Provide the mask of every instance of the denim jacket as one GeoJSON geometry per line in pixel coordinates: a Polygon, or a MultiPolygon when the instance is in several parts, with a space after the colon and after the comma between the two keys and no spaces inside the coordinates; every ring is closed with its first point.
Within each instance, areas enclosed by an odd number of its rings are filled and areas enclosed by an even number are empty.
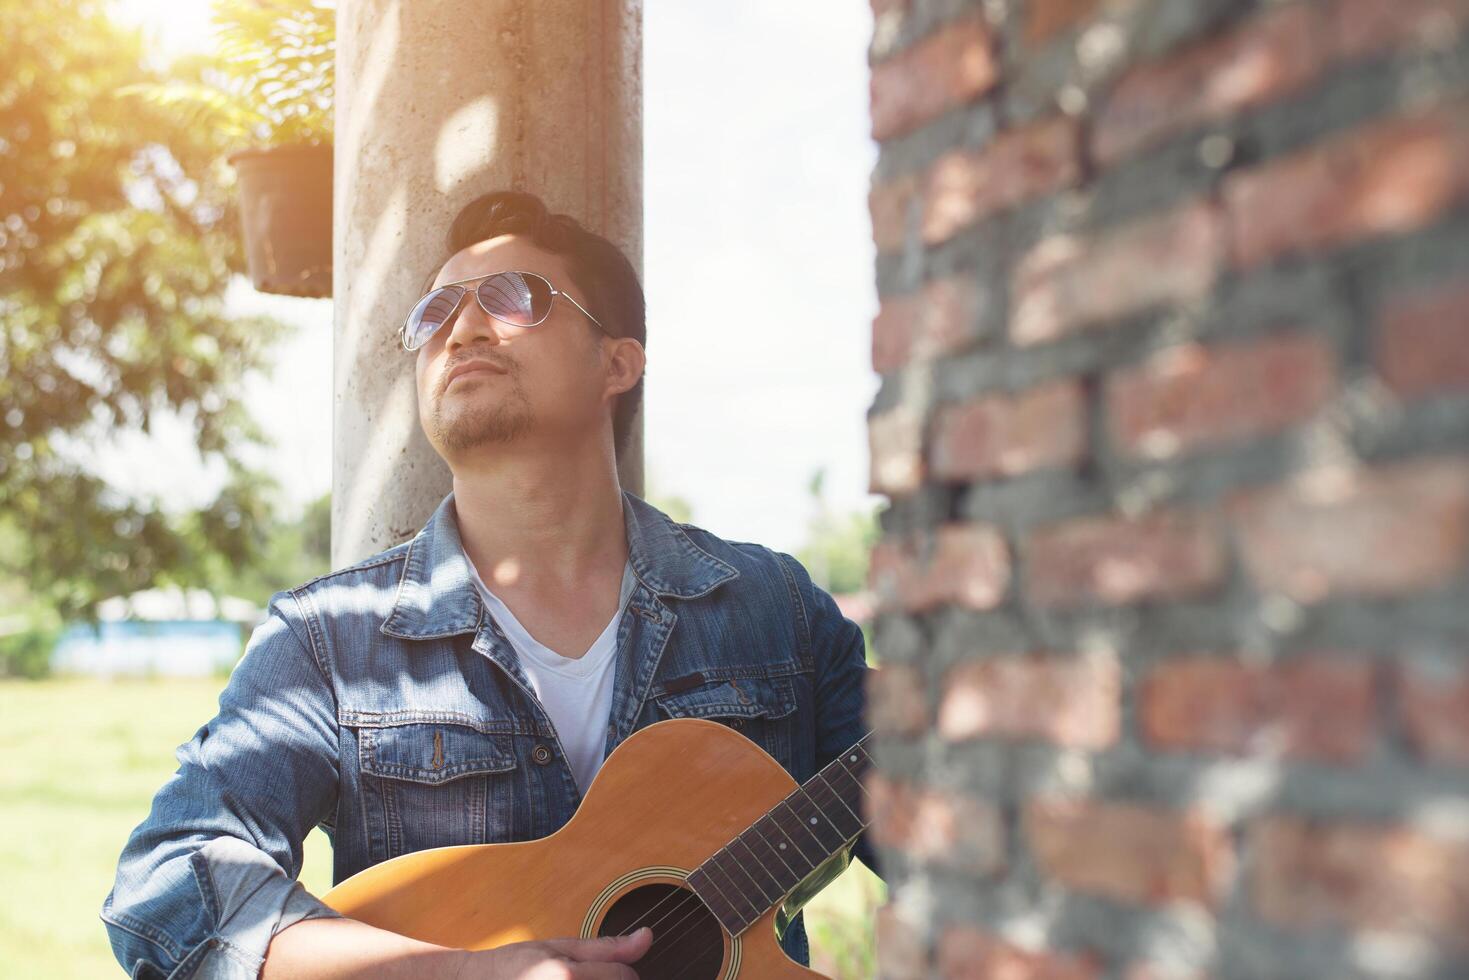
{"type": "MultiPolygon", "coordinates": [[[[130,834],[101,912],[115,955],[133,978],[256,978],[273,934],[302,919],[340,915],[299,885],[305,836],[320,825],[334,844],[333,883],[394,856],[438,846],[533,839],[552,834],[574,814],[581,797],[548,718],[505,636],[484,609],[463,550],[451,492],[415,538],[357,564],[275,594],[220,696],[218,713],[175,751],[181,765],[156,795],[147,818],[130,834]]],[[[709,718],[742,731],[802,782],[864,734],[864,636],[792,556],[679,523],[632,493],[623,492],[623,512],[635,585],[618,629],[613,701],[605,740],[608,754],[638,728],[669,718],[709,718]]],[[[800,918],[785,932],[785,950],[801,963],[809,958],[800,918]]],[[[877,868],[864,834],[853,853],[877,868]]]]}

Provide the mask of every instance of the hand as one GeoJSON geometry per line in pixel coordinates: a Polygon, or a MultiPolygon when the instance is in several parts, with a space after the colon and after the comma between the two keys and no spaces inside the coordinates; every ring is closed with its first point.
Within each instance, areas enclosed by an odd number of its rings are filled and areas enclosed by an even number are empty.
{"type": "Polygon", "coordinates": [[[651,946],[652,931],[644,926],[628,936],[606,937],[591,939],[559,939],[516,943],[487,950],[467,951],[452,980],[637,980],[637,973],[628,964],[639,960],[651,946]]]}

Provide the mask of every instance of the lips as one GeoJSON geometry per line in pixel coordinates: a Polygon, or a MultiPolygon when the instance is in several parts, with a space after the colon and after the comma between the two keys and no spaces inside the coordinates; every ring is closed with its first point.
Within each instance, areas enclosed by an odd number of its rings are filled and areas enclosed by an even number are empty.
{"type": "Polygon", "coordinates": [[[452,369],[445,383],[446,387],[451,384],[458,378],[465,375],[482,373],[491,374],[506,374],[505,370],[495,363],[481,359],[463,362],[452,369]]]}

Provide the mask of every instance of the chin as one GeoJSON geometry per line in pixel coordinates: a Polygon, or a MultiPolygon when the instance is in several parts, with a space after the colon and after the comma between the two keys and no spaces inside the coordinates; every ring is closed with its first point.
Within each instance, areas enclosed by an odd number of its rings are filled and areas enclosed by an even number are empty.
{"type": "Polygon", "coordinates": [[[434,419],[435,443],[448,452],[458,452],[480,446],[514,442],[532,430],[532,419],[528,413],[511,411],[496,407],[456,413],[447,417],[441,414],[434,419]]]}

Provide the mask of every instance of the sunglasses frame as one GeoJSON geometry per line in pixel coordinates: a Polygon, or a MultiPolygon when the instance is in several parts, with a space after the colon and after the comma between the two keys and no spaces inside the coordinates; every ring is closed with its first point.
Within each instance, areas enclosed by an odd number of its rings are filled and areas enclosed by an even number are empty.
{"type": "Polygon", "coordinates": [[[501,270],[496,272],[443,284],[432,289],[419,297],[400,328],[400,341],[405,351],[414,352],[420,349],[440,330],[452,323],[458,315],[465,296],[472,294],[482,310],[493,319],[518,327],[535,327],[544,322],[549,316],[557,296],[563,296],[608,336],[615,336],[604,326],[571,295],[558,289],[542,274],[521,270],[501,270]],[[531,324],[515,323],[496,314],[487,308],[479,294],[479,286],[472,289],[462,288],[453,308],[440,325],[436,328],[416,347],[408,347],[409,319],[412,313],[425,298],[440,290],[457,287],[463,287],[468,283],[485,281],[496,276],[512,274],[540,279],[550,291],[551,301],[543,315],[531,324]]]}

